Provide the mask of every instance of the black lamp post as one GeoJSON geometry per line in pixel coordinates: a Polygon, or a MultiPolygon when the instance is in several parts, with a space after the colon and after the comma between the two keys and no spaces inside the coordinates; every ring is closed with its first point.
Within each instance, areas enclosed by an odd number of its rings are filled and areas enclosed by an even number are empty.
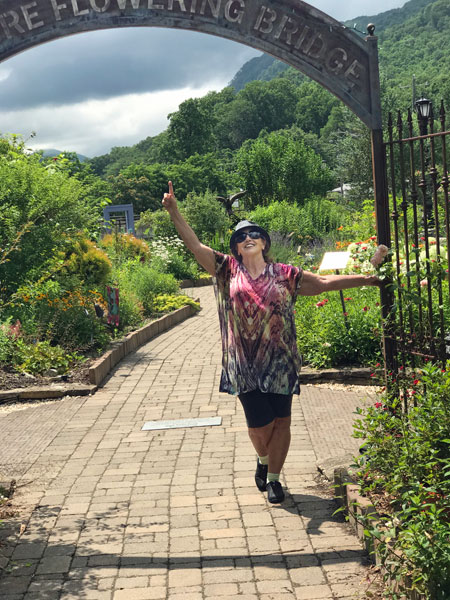
{"type": "MultiPolygon", "coordinates": [[[[422,189],[423,199],[423,207],[424,213],[423,218],[423,222],[426,238],[428,238],[429,230],[434,224],[432,200],[427,192],[427,185],[426,178],[428,167],[428,157],[424,139],[420,139],[420,149],[421,161],[422,179],[418,186],[422,189]]],[[[415,102],[415,108],[417,115],[420,133],[421,136],[427,136],[428,132],[428,126],[430,117],[432,110],[432,101],[426,98],[422,97],[415,102]]]]}
{"type": "Polygon", "coordinates": [[[432,108],[432,101],[423,97],[415,101],[415,109],[417,113],[420,131],[420,135],[427,135],[428,131],[428,123],[432,108]]]}

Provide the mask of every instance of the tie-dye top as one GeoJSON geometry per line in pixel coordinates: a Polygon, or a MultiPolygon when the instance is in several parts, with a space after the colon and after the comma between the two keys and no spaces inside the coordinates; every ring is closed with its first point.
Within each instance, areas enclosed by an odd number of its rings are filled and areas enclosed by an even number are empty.
{"type": "Polygon", "coordinates": [[[294,303],[300,287],[303,272],[300,268],[279,263],[267,263],[264,272],[254,280],[244,266],[231,256],[215,252],[216,274],[214,282],[222,339],[222,349],[223,353],[220,391],[232,394],[239,394],[258,389],[264,392],[283,394],[299,394],[298,374],[302,363],[297,349],[294,313],[294,303]]]}

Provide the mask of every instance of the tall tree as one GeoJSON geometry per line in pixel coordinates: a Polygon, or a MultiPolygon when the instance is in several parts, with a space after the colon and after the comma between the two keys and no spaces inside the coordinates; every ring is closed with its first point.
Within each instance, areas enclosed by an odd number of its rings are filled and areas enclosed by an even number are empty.
{"type": "Polygon", "coordinates": [[[246,205],[266,205],[275,200],[297,201],[301,204],[305,199],[314,195],[321,195],[327,192],[334,183],[333,175],[319,156],[300,139],[295,139],[290,131],[283,130],[262,135],[256,140],[249,140],[243,144],[237,155],[238,170],[242,180],[242,187],[247,190],[246,205]]]}
{"type": "Polygon", "coordinates": [[[168,135],[167,144],[172,156],[173,161],[179,160],[183,160],[196,153],[202,154],[212,150],[214,146],[213,126],[215,121],[214,116],[211,111],[207,110],[199,99],[189,99],[180,104],[178,112],[169,114],[170,123],[167,131],[168,135]]]}

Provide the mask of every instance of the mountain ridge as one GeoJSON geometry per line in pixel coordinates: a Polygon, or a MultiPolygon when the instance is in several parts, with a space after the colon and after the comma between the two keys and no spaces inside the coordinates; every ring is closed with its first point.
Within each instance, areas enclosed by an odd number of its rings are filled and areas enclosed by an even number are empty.
{"type": "MultiPolygon", "coordinates": [[[[360,33],[365,33],[368,23],[374,23],[376,27],[376,36],[393,26],[402,24],[407,20],[416,15],[429,5],[434,3],[436,0],[409,0],[402,7],[388,10],[376,15],[368,16],[361,16],[342,22],[350,29],[355,29],[360,33]]],[[[246,84],[256,80],[264,81],[268,81],[280,75],[290,68],[288,65],[266,54],[262,54],[261,56],[253,58],[246,62],[229,83],[237,92],[244,88],[246,84]]]]}

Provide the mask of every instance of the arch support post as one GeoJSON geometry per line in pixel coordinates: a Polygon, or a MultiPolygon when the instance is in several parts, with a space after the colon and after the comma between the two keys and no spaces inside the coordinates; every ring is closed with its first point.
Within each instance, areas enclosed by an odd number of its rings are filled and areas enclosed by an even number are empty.
{"type": "MultiPolygon", "coordinates": [[[[374,27],[369,25],[368,29],[371,34],[366,37],[370,50],[370,73],[372,118],[371,137],[372,163],[377,235],[378,244],[385,244],[389,249],[391,245],[389,203],[385,152],[383,140],[381,97],[379,75],[378,44],[377,37],[373,35],[374,27]]],[[[381,309],[383,326],[383,337],[384,375],[387,390],[391,386],[390,373],[395,376],[397,372],[397,353],[395,331],[392,319],[392,310],[394,303],[394,297],[388,281],[380,290],[381,309]]]]}
{"type": "MultiPolygon", "coordinates": [[[[387,182],[386,164],[382,129],[371,130],[372,159],[377,235],[378,244],[383,244],[390,249],[391,243],[389,215],[389,200],[387,182]]],[[[397,354],[394,324],[392,320],[392,309],[394,302],[393,292],[389,290],[389,281],[380,288],[382,321],[383,321],[383,349],[386,387],[389,388],[390,381],[389,374],[397,374],[397,354]]]]}

